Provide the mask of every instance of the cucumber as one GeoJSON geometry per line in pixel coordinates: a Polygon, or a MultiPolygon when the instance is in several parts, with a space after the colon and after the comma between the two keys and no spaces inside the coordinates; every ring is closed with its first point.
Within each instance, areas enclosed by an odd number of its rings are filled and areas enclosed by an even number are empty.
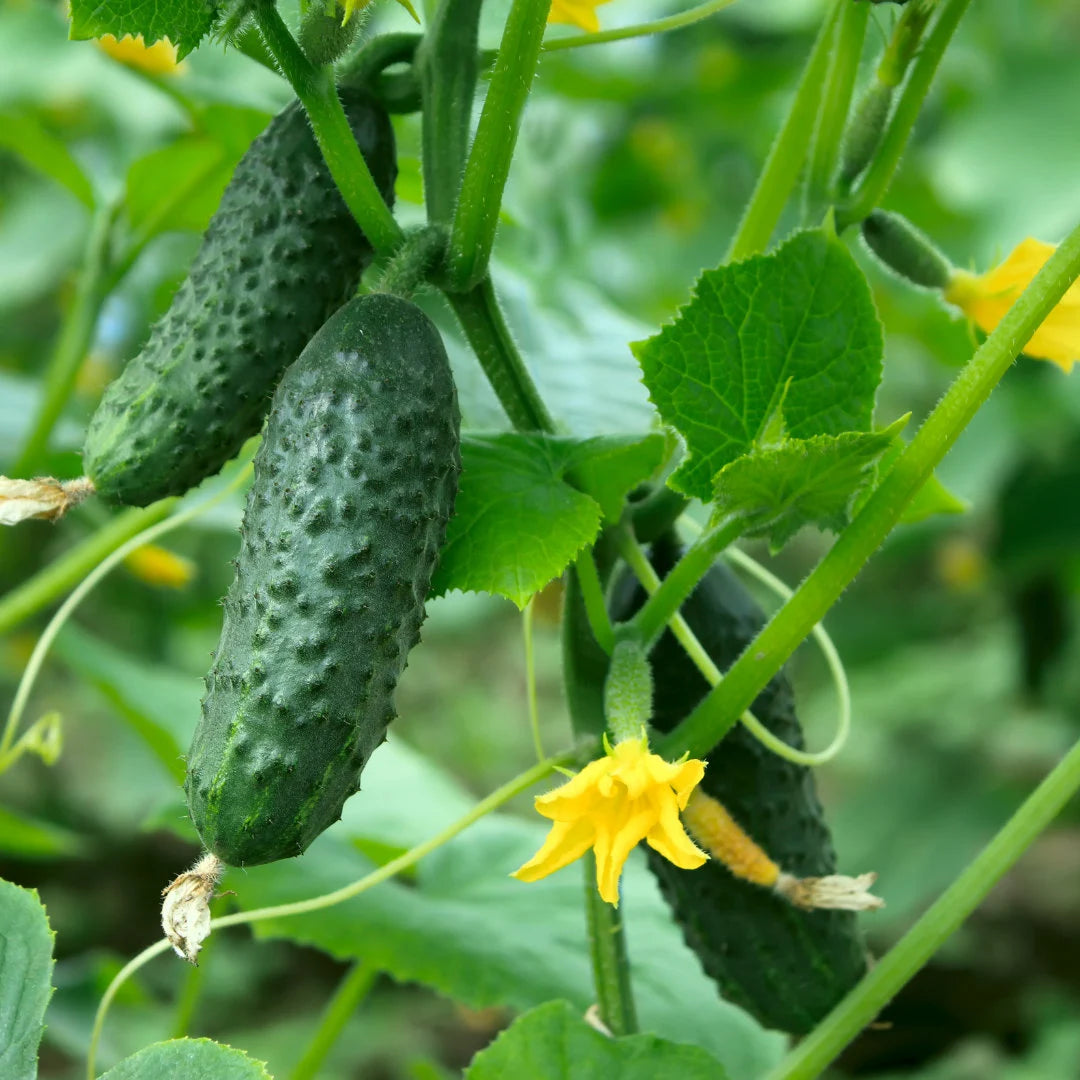
{"type": "MultiPolygon", "coordinates": [[[[726,997],[749,1012],[765,1025],[794,1034],[808,1033],[866,971],[866,957],[853,913],[841,911],[803,911],[762,887],[738,879],[715,860],[694,871],[681,870],[649,850],[649,864],[689,944],[726,997]]],[[[799,877],[834,874],[837,861],[810,770],[787,761],[766,750],[741,724],[734,727],[711,754],[701,789],[721,802],[749,835],[785,870],[799,877]]],[[[764,625],[764,615],[732,572],[718,561],[684,605],[681,612],[715,663],[726,671],[764,625]]],[[[655,686],[653,725],[669,732],[698,704],[709,686],[673,636],[667,631],[652,652],[655,686]]],[[[754,702],[753,713],[773,733],[795,747],[804,745],[790,681],[780,672],[754,702]]],[[[627,574],[617,579],[611,595],[612,618],[626,620],[645,600],[644,594],[627,574]]],[[[655,544],[650,557],[658,573],[664,577],[682,553],[669,535],[655,544]]]]}
{"type": "MultiPolygon", "coordinates": [[[[188,275],[142,349],[107,390],[90,423],[84,446],[84,469],[101,495],[114,502],[140,506],[187,490],[218,471],[261,426],[277,380],[328,316],[355,291],[363,270],[373,258],[372,247],[348,211],[320,154],[302,107],[296,101],[274,119],[243,156],[210,223],[188,275]]],[[[396,166],[393,131],[386,113],[371,97],[359,89],[344,89],[341,96],[352,130],[386,201],[392,203],[396,166]]]]}
{"type": "Polygon", "coordinates": [[[351,300],[321,328],[280,382],[255,464],[255,476],[247,498],[235,577],[225,599],[223,630],[206,682],[207,690],[188,758],[186,789],[192,819],[208,850],[235,867],[300,855],[339,815],[345,800],[358,789],[360,773],[394,716],[392,692],[420,631],[426,595],[456,494],[459,470],[459,410],[446,352],[434,326],[416,306],[388,294],[374,294],[351,300]]]}

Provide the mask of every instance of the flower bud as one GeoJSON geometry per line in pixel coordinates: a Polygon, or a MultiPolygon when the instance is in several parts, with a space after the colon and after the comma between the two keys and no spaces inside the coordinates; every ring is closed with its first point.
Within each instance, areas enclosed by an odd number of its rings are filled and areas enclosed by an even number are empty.
{"type": "Polygon", "coordinates": [[[944,289],[953,276],[953,269],[947,258],[934,246],[930,240],[901,215],[876,209],[862,223],[862,236],[869,248],[885,266],[910,282],[925,288],[944,289]]]}

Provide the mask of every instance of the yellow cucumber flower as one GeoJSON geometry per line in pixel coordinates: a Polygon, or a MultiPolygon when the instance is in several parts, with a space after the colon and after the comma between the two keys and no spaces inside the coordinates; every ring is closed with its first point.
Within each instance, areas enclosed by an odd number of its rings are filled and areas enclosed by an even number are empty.
{"type": "MultiPolygon", "coordinates": [[[[977,275],[962,271],[955,272],[944,292],[945,299],[958,307],[985,332],[991,332],[1055,250],[1054,246],[1028,237],[1021,242],[1003,262],[985,274],[977,275]]],[[[1025,355],[1057,363],[1067,374],[1080,358],[1080,281],[1073,283],[1023,349],[1025,355]]]]}
{"type": "Polygon", "coordinates": [[[643,839],[657,852],[682,869],[696,869],[708,858],[689,838],[678,816],[704,774],[705,762],[693,759],[670,763],[650,751],[645,733],[639,738],[625,739],[612,747],[605,742],[606,753],[560,787],[535,799],[536,811],[555,823],[540,850],[511,876],[530,883],[555,872],[583,855],[590,848],[595,849],[598,892],[607,903],[618,905],[619,879],[625,862],[636,845],[643,839]]]}
{"type": "Polygon", "coordinates": [[[128,66],[153,75],[170,75],[176,73],[181,67],[177,59],[177,47],[166,38],[161,38],[149,47],[145,44],[142,35],[133,36],[127,35],[118,40],[115,36],[107,34],[95,40],[101,50],[114,59],[128,66]]]}
{"type": "Polygon", "coordinates": [[[125,558],[125,564],[130,572],[145,583],[155,586],[176,589],[183,588],[192,580],[196,573],[196,566],[192,561],[158,545],[148,544],[134,551],[125,558]]]}
{"type": "Polygon", "coordinates": [[[563,24],[574,25],[587,32],[595,32],[599,30],[599,21],[595,11],[596,7],[609,0],[553,0],[547,20],[549,24],[563,24]]]}

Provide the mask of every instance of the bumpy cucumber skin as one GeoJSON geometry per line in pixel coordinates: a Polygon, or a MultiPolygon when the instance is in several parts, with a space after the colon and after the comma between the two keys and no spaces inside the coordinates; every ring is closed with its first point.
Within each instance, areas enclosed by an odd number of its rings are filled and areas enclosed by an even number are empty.
{"type": "MultiPolygon", "coordinates": [[[[219,470],[261,426],[277,380],[328,316],[355,291],[361,274],[374,255],[370,244],[351,216],[331,178],[299,103],[293,103],[275,118],[241,159],[209,226],[188,275],[142,349],[107,390],[89,425],[84,448],[84,469],[105,499],[131,505],[146,505],[168,495],[181,494],[219,470]]],[[[352,130],[384,197],[390,205],[397,171],[392,127],[383,109],[362,90],[348,89],[340,93],[352,130]]]]}
{"type": "MultiPolygon", "coordinates": [[[[806,1034],[866,972],[866,957],[852,912],[800,911],[760,886],[741,881],[714,860],[693,871],[681,870],[649,850],[649,864],[687,940],[725,996],[755,1016],[763,1025],[795,1034],[806,1034]]],[[[763,747],[742,725],[735,725],[710,758],[701,789],[723,803],[742,827],[784,869],[800,877],[835,873],[836,859],[810,770],[784,760],[763,747]]],[[[725,671],[745,649],[765,621],[762,612],[732,572],[718,561],[682,608],[683,614],[715,663],[725,671]]],[[[669,631],[654,648],[654,727],[670,731],[705,695],[709,686],[669,631]]],[[[791,686],[782,672],[767,685],[752,707],[755,714],[774,734],[795,747],[804,745],[791,686]]],[[[644,595],[624,576],[613,589],[612,617],[626,619],[644,600],[644,595]]],[[[669,537],[655,544],[651,560],[663,577],[681,554],[669,537]]]]}
{"type": "Polygon", "coordinates": [[[301,854],[340,814],[344,801],[359,788],[360,772],[394,716],[392,692],[419,633],[428,589],[455,497],[460,466],[458,405],[447,357],[437,330],[418,308],[394,296],[375,294],[351,300],[320,330],[280,382],[255,464],[255,477],[247,499],[235,579],[226,596],[222,635],[210,671],[199,725],[189,754],[186,790],[193,820],[207,848],[233,866],[254,865],[301,854]]]}

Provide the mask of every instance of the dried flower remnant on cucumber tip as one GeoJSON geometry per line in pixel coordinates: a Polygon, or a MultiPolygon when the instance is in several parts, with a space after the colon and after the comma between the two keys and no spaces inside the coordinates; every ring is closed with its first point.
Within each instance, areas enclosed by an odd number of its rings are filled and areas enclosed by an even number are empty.
{"type": "Polygon", "coordinates": [[[164,889],[161,920],[164,933],[177,955],[195,965],[203,943],[210,933],[210,915],[209,908],[225,866],[215,854],[208,853],[189,870],[180,875],[164,889]]]}
{"type": "Polygon", "coordinates": [[[869,873],[853,877],[842,875],[800,878],[786,872],[769,857],[738,824],[719,801],[699,790],[692,793],[683,812],[683,823],[699,845],[740,879],[771,889],[797,907],[810,910],[875,910],[884,906],[884,900],[869,893],[877,874],[869,873]]]}
{"type": "MultiPolygon", "coordinates": [[[[1003,262],[982,275],[956,270],[944,290],[944,298],[959,308],[986,333],[992,332],[1020,295],[1055,251],[1055,246],[1029,237],[1020,242],[1003,262]]],[[[1022,350],[1026,355],[1056,363],[1068,374],[1080,357],[1080,282],[1075,280],[1022,350]]]]}
{"type": "Polygon", "coordinates": [[[671,764],[650,751],[644,730],[638,738],[624,739],[613,746],[605,739],[605,755],[592,762],[562,786],[535,799],[536,811],[553,822],[549,835],[537,853],[511,876],[530,883],[563,868],[593,848],[596,856],[598,892],[607,903],[618,905],[619,880],[626,859],[641,840],[681,869],[697,869],[708,858],[691,840],[678,817],[704,774],[705,762],[690,758],[671,764]]]}
{"type": "Polygon", "coordinates": [[[70,509],[95,492],[94,482],[85,477],[63,482],[50,477],[40,477],[29,480],[15,479],[0,476],[0,525],[14,525],[27,520],[46,520],[55,523],[70,509]]]}

